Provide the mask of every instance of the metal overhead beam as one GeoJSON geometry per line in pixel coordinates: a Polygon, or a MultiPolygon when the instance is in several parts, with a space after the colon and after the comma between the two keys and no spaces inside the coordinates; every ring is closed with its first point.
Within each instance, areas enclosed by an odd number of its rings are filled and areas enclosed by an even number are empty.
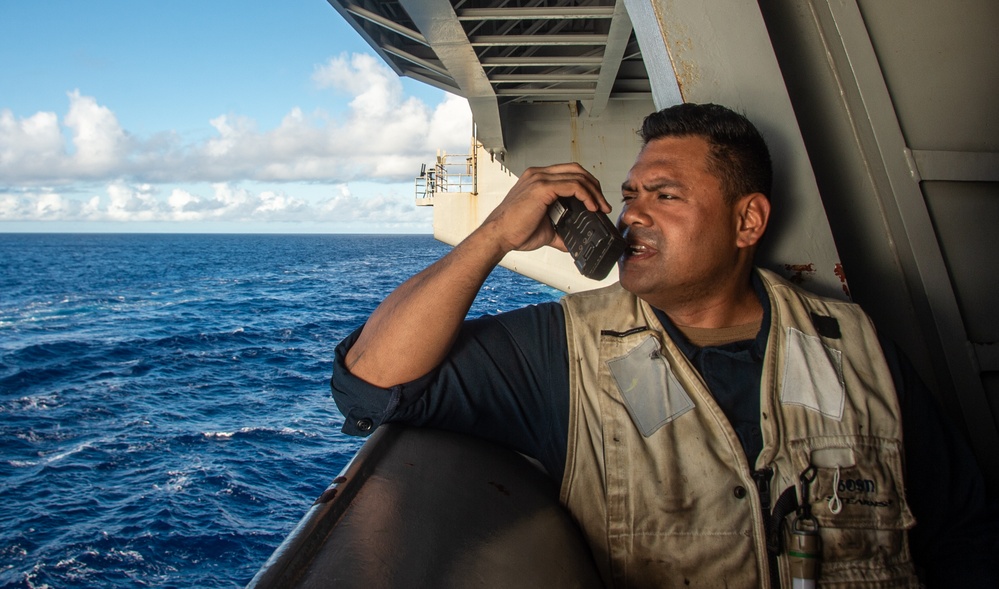
{"type": "Polygon", "coordinates": [[[403,68],[402,75],[449,93],[458,95],[461,92],[450,78],[444,79],[437,76],[432,72],[421,68],[403,68]]]}
{"type": "MultiPolygon", "coordinates": [[[[605,110],[610,99],[647,97],[649,91],[631,84],[629,79],[617,80],[633,30],[623,0],[600,2],[601,6],[510,6],[508,0],[486,0],[473,7],[456,8],[450,0],[328,0],[366,39],[396,72],[465,97],[472,109],[477,138],[493,153],[506,153],[499,106],[512,102],[585,102],[589,116],[595,117],[605,110]]],[[[544,2],[522,2],[539,5],[544,2]]]]}
{"type": "Polygon", "coordinates": [[[589,109],[589,116],[596,117],[600,115],[606,107],[630,38],[633,30],[630,18],[627,13],[623,0],[617,0],[613,10],[613,17],[608,35],[608,40],[604,50],[603,61],[600,71],[595,94],[589,109]]]}
{"type": "Polygon", "coordinates": [[[458,20],[465,21],[500,20],[586,19],[611,18],[615,7],[514,7],[492,8],[470,8],[457,10],[458,20]]]}
{"type": "Polygon", "coordinates": [[[519,88],[515,89],[497,89],[496,94],[500,96],[518,96],[529,97],[533,96],[544,97],[549,100],[556,96],[568,99],[578,98],[583,95],[588,96],[592,95],[596,91],[592,88],[575,88],[571,89],[555,88],[532,88],[528,89],[519,88]]]}
{"type": "Polygon", "coordinates": [[[402,36],[424,45],[429,45],[425,37],[420,33],[375,13],[354,4],[343,4],[344,10],[350,14],[367,21],[394,32],[402,36]]]}
{"type": "Polygon", "coordinates": [[[489,78],[494,84],[499,83],[527,83],[550,82],[594,82],[598,80],[599,74],[552,74],[548,73],[528,74],[517,74],[494,75],[489,78]]]}
{"type": "Polygon", "coordinates": [[[400,0],[400,4],[407,12],[415,25],[431,45],[446,70],[454,80],[469,103],[475,121],[477,138],[491,153],[502,153],[506,151],[502,130],[497,96],[449,0],[400,0]]]}
{"type": "Polygon", "coordinates": [[[354,29],[357,34],[363,38],[390,68],[398,75],[403,75],[403,70],[382,47],[383,39],[373,37],[371,32],[366,25],[374,24],[347,9],[348,3],[341,0],[327,0],[330,6],[354,29]]]}
{"type": "Polygon", "coordinates": [[[484,67],[523,67],[546,66],[600,66],[603,62],[602,56],[559,56],[537,57],[532,56],[530,57],[483,57],[480,64],[484,67]]]}
{"type": "MultiPolygon", "coordinates": [[[[529,100],[534,99],[548,101],[573,102],[587,100],[591,100],[595,89],[561,88],[525,89],[498,90],[497,94],[503,96],[511,96],[522,97],[529,100]]],[[[651,92],[647,91],[637,92],[616,92],[612,93],[611,97],[617,100],[647,100],[651,98],[651,92]]]]}
{"type": "Polygon", "coordinates": [[[606,44],[608,40],[608,35],[594,34],[551,34],[547,35],[478,35],[470,38],[472,47],[495,46],[585,46],[590,45],[597,46],[606,44]]]}
{"type": "Polygon", "coordinates": [[[449,72],[442,67],[427,60],[421,58],[399,48],[387,44],[382,47],[386,52],[399,58],[436,73],[451,80],[449,72]]]}

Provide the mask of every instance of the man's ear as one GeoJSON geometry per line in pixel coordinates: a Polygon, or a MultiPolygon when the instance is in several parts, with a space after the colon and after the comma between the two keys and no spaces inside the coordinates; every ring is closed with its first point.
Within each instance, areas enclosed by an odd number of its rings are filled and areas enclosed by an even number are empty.
{"type": "Polygon", "coordinates": [[[770,201],[763,193],[752,193],[743,196],[737,201],[735,209],[737,224],[737,234],[736,245],[741,248],[751,247],[756,245],[762,237],[766,229],[770,213],[770,201]]]}

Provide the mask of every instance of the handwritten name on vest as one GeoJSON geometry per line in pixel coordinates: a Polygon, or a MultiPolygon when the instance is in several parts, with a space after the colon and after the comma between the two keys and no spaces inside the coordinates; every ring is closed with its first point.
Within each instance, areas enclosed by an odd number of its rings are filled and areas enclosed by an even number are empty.
{"type": "MultiPolygon", "coordinates": [[[[837,494],[843,493],[866,494],[874,494],[877,490],[877,486],[874,480],[857,478],[859,479],[848,479],[838,481],[837,490],[837,494]]],[[[882,500],[877,500],[864,497],[850,496],[840,496],[839,499],[844,505],[855,505],[878,508],[891,506],[894,502],[890,499],[882,500]]],[[[826,501],[832,500],[834,496],[827,496],[826,501]]]]}

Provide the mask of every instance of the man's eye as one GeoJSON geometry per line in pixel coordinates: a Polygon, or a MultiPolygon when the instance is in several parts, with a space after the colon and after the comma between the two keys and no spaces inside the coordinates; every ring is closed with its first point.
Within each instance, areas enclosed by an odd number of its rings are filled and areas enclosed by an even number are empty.
{"type": "Polygon", "coordinates": [[[661,193],[656,196],[660,200],[672,200],[676,198],[674,195],[666,193],[661,193]]]}

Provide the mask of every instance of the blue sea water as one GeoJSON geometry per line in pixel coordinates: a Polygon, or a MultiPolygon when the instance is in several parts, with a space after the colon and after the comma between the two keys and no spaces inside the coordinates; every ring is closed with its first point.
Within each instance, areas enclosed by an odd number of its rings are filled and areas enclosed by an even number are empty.
{"type": "MultiPolygon", "coordinates": [[[[23,234],[0,234],[0,587],[239,587],[245,585],[362,443],[339,432],[342,421],[328,390],[332,352],[337,342],[357,327],[395,286],[449,250],[426,236],[23,234]]],[[[559,292],[500,268],[491,275],[471,311],[473,316],[558,298],[559,292]]]]}

